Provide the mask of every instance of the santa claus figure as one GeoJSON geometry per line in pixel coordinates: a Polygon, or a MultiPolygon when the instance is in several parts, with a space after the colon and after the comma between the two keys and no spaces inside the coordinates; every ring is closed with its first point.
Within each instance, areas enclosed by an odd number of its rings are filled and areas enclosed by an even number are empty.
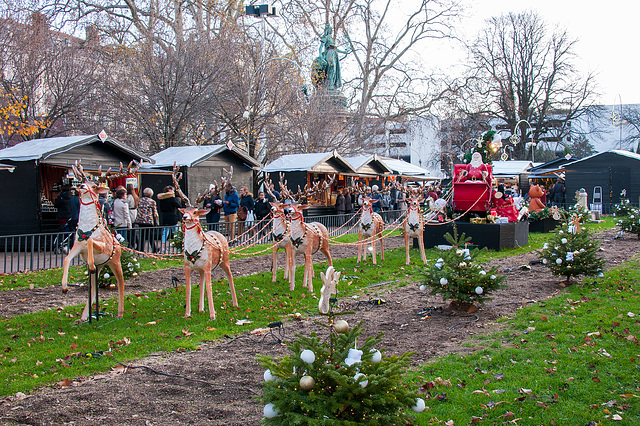
{"type": "Polygon", "coordinates": [[[470,162],[462,172],[460,175],[459,181],[464,182],[475,181],[479,181],[488,182],[489,170],[487,165],[483,163],[482,159],[482,155],[478,152],[474,152],[470,162]]]}
{"type": "Polygon", "coordinates": [[[514,205],[514,202],[512,197],[505,194],[505,190],[504,185],[500,184],[498,187],[498,190],[493,193],[493,201],[492,199],[493,206],[496,210],[496,214],[500,217],[507,217],[509,222],[518,222],[518,212],[514,205]]]}

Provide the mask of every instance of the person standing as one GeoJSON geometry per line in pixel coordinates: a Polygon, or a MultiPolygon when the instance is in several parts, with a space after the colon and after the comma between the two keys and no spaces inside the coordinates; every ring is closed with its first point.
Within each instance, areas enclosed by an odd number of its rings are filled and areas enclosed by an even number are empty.
{"type": "Polygon", "coordinates": [[[138,244],[138,250],[145,251],[147,241],[150,241],[151,245],[151,250],[154,254],[157,250],[155,242],[155,230],[151,228],[159,225],[159,217],[155,200],[152,199],[153,191],[150,187],[143,190],[143,197],[139,199],[138,203],[136,219],[134,223],[139,229],[136,240],[138,244]]]}
{"type": "Polygon", "coordinates": [[[269,182],[268,185],[269,191],[267,191],[266,198],[269,203],[275,202],[277,201],[281,201],[281,197],[280,192],[276,191],[273,182],[269,182]],[[274,197],[271,196],[272,193],[274,197]]]}
{"type": "Polygon", "coordinates": [[[217,232],[219,228],[220,214],[222,204],[223,204],[219,194],[217,194],[213,197],[206,198],[203,204],[203,208],[209,210],[206,216],[206,221],[208,225],[208,230],[211,231],[212,230],[217,232]]]}
{"type": "Polygon", "coordinates": [[[60,228],[64,227],[71,218],[71,212],[70,203],[71,197],[70,186],[67,184],[63,185],[60,193],[54,202],[54,206],[56,207],[57,211],[56,215],[58,222],[60,228]]]}
{"type": "Polygon", "coordinates": [[[402,216],[406,211],[407,209],[406,199],[406,196],[402,187],[398,184],[396,197],[398,208],[398,210],[400,210],[402,216]]]}
{"type": "Polygon", "coordinates": [[[80,207],[80,201],[78,191],[76,188],[72,188],[71,192],[72,194],[70,201],[70,207],[71,215],[69,225],[70,230],[76,230],[78,224],[80,207]]]}
{"type": "Polygon", "coordinates": [[[257,229],[261,230],[260,235],[261,236],[265,235],[267,231],[263,229],[266,225],[266,219],[269,215],[271,210],[271,206],[270,202],[266,199],[264,191],[258,194],[258,198],[255,202],[255,208],[254,212],[255,214],[255,218],[259,223],[257,229]]]}
{"type": "Polygon", "coordinates": [[[350,188],[345,188],[344,190],[345,204],[345,214],[352,214],[353,212],[353,200],[351,190],[350,188]]]}
{"type": "Polygon", "coordinates": [[[340,226],[343,224],[344,216],[346,209],[345,201],[345,197],[343,193],[343,189],[339,189],[338,192],[335,203],[334,208],[336,209],[336,213],[338,216],[337,221],[337,225],[340,226]]]}
{"type": "Polygon", "coordinates": [[[158,194],[158,206],[161,214],[160,219],[160,223],[163,227],[161,239],[162,247],[162,251],[166,252],[167,250],[166,242],[168,237],[177,229],[176,225],[179,223],[181,218],[178,209],[182,207],[182,204],[179,198],[175,196],[175,190],[173,186],[167,185],[161,194],[158,194]]]}
{"type": "Polygon", "coordinates": [[[563,205],[565,202],[565,192],[566,190],[564,184],[560,178],[558,178],[550,193],[550,199],[553,205],[556,206],[563,205]]]}
{"type": "Polygon", "coordinates": [[[116,196],[113,204],[114,214],[114,219],[115,227],[118,228],[118,233],[126,240],[130,243],[130,235],[129,231],[132,227],[131,218],[129,212],[129,208],[126,196],[126,189],[121,188],[116,191],[116,196]]]}
{"type": "Polygon", "coordinates": [[[229,243],[235,239],[235,223],[237,220],[237,213],[239,205],[239,198],[235,188],[230,182],[225,185],[225,195],[223,203],[223,209],[225,216],[225,222],[227,227],[229,238],[229,243]]]}
{"type": "Polygon", "coordinates": [[[126,198],[132,223],[136,223],[137,210],[139,199],[138,195],[135,190],[132,184],[127,184],[126,188],[127,194],[126,198]]]}
{"type": "Polygon", "coordinates": [[[250,221],[246,226],[250,228],[252,225],[250,220],[252,216],[254,216],[255,201],[253,197],[253,194],[249,192],[247,187],[243,185],[240,189],[239,207],[238,214],[238,221],[239,235],[243,234],[245,222],[250,221]]]}

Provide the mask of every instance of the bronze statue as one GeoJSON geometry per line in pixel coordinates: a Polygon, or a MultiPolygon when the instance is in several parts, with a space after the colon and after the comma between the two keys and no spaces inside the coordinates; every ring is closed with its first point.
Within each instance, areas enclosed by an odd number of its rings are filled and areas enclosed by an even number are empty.
{"type": "Polygon", "coordinates": [[[332,36],[332,29],[331,25],[327,24],[324,32],[321,38],[321,44],[319,48],[319,55],[314,61],[312,67],[312,81],[316,87],[323,87],[329,90],[335,90],[342,86],[341,77],[339,53],[347,54],[350,52],[337,49],[335,42],[332,36]]]}

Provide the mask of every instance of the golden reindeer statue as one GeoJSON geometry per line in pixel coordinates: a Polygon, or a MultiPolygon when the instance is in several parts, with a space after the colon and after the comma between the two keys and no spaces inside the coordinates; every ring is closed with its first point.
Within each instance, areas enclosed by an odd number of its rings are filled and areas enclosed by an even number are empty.
{"type": "Polygon", "coordinates": [[[361,260],[366,261],[366,253],[367,249],[363,245],[363,240],[371,239],[371,243],[373,264],[377,264],[376,255],[376,240],[380,240],[381,258],[384,262],[384,250],[382,234],[384,229],[384,222],[381,216],[377,213],[373,212],[372,204],[380,200],[374,200],[368,196],[366,194],[362,187],[357,187],[356,190],[361,194],[362,206],[362,210],[359,228],[359,235],[358,254],[357,263],[361,260]]]}
{"type": "MultiPolygon", "coordinates": [[[[227,275],[233,306],[238,306],[229,260],[230,252],[227,240],[223,235],[215,231],[204,232],[200,224],[199,217],[208,213],[208,209],[197,209],[191,205],[190,201],[181,190],[178,182],[181,178],[177,165],[174,163],[173,182],[177,193],[185,202],[187,207],[179,210],[182,214],[185,282],[186,304],[185,317],[191,317],[191,271],[197,271],[200,276],[200,289],[199,312],[204,312],[204,294],[206,286],[210,319],[215,319],[216,315],[213,303],[211,277],[212,268],[220,266],[227,275]]],[[[232,172],[226,172],[230,181],[232,172]]]]}
{"type": "Polygon", "coordinates": [[[283,198],[287,196],[291,197],[295,203],[290,206],[294,209],[291,215],[291,224],[290,239],[293,251],[289,275],[290,283],[290,289],[293,290],[295,286],[295,254],[303,254],[305,259],[305,266],[303,282],[303,286],[308,287],[309,291],[313,292],[313,284],[312,280],[314,275],[312,255],[319,250],[323,252],[327,259],[330,266],[332,265],[332,259],[329,250],[329,237],[327,228],[322,224],[318,222],[304,223],[303,210],[309,206],[300,204],[300,201],[326,189],[329,188],[335,178],[335,174],[330,181],[325,181],[321,186],[318,181],[310,189],[306,185],[303,193],[299,188],[296,195],[287,190],[286,182],[282,189],[283,198]]]}
{"type": "MultiPolygon", "coordinates": [[[[108,187],[99,186],[86,175],[79,160],[72,168],[74,174],[82,183],[79,188],[80,207],[76,237],[73,247],[65,258],[63,263],[62,292],[67,293],[69,266],[71,261],[78,255],[87,264],[89,271],[89,300],[82,313],[81,320],[86,321],[89,317],[90,301],[96,301],[98,293],[96,278],[103,267],[108,266],[116,277],[119,295],[118,300],[118,318],[122,318],[124,311],[124,281],[120,258],[121,258],[121,247],[115,237],[107,228],[103,217],[98,199],[98,193],[108,193],[108,187]]],[[[131,162],[125,172],[121,163],[119,173],[112,174],[110,168],[104,176],[99,167],[98,172],[98,182],[102,183],[134,173],[139,166],[131,162]]]]}
{"type": "Polygon", "coordinates": [[[424,246],[424,225],[425,221],[420,209],[420,204],[423,200],[422,193],[412,192],[407,200],[408,207],[405,220],[404,218],[403,226],[406,252],[406,265],[409,265],[410,261],[409,250],[410,238],[418,238],[421,259],[425,265],[427,262],[424,246]]]}
{"type": "MultiPolygon", "coordinates": [[[[293,251],[290,236],[290,219],[285,209],[286,205],[280,203],[270,189],[271,182],[267,173],[265,181],[265,187],[270,196],[276,201],[271,203],[272,209],[271,213],[273,218],[272,227],[272,235],[276,243],[273,247],[272,274],[272,282],[276,282],[277,262],[277,253],[279,249],[285,249],[285,256],[284,279],[288,280],[293,256],[293,251]]],[[[286,189],[286,181],[284,181],[284,174],[281,172],[280,177],[281,187],[283,181],[286,189]]],[[[293,291],[293,284],[290,280],[290,290],[293,291]]]]}

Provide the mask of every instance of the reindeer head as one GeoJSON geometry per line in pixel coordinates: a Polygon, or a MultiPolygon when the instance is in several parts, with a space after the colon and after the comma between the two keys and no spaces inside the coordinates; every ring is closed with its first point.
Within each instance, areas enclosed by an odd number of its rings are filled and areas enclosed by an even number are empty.
{"type": "Polygon", "coordinates": [[[189,206],[185,208],[181,208],[177,209],[183,214],[182,220],[184,224],[190,224],[199,222],[199,217],[206,214],[211,211],[208,209],[197,209],[193,206],[189,206]]]}
{"type": "Polygon", "coordinates": [[[424,200],[423,194],[413,191],[415,192],[412,192],[408,199],[409,208],[415,209],[419,209],[420,203],[422,203],[424,200]]]}
{"type": "Polygon", "coordinates": [[[362,198],[362,207],[363,211],[369,211],[371,212],[373,210],[372,207],[373,204],[378,202],[380,200],[378,199],[373,199],[367,195],[363,195],[362,198]]]}

